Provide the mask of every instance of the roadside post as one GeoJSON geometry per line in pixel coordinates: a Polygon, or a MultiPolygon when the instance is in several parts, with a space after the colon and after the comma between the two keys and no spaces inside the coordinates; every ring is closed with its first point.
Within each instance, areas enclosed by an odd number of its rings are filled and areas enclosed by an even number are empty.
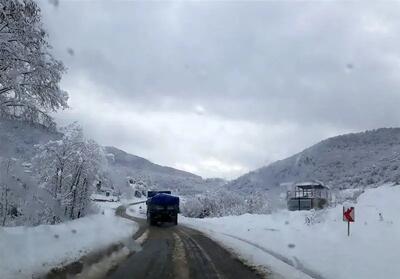
{"type": "Polygon", "coordinates": [[[350,235],[350,223],[355,221],[355,208],[353,207],[343,206],[343,221],[346,222],[347,222],[348,226],[347,233],[349,237],[350,235]]]}

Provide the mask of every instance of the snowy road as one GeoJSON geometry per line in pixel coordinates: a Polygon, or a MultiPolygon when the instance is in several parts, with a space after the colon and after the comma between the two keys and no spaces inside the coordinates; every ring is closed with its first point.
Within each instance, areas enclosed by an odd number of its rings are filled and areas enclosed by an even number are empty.
{"type": "Polygon", "coordinates": [[[133,217],[127,215],[124,210],[119,209],[117,212],[120,216],[131,219],[140,224],[141,228],[137,234],[142,234],[143,236],[138,238],[143,242],[142,251],[136,253],[132,255],[111,272],[108,274],[107,278],[187,278],[264,278],[249,267],[245,265],[234,256],[215,242],[196,230],[190,229],[181,225],[175,226],[169,226],[151,227],[147,226],[145,220],[133,217]]]}

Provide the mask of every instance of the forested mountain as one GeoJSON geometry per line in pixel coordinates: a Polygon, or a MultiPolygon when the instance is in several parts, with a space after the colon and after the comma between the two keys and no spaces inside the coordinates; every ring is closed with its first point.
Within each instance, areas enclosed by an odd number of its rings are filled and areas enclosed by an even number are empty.
{"type": "MultiPolygon", "coordinates": [[[[22,121],[0,118],[0,171],[5,172],[9,170],[9,174],[0,179],[0,183],[7,176],[17,181],[8,181],[6,186],[0,193],[11,187],[16,189],[21,187],[10,200],[27,199],[26,194],[32,192],[39,184],[45,185],[51,188],[57,184],[59,167],[65,166],[63,171],[67,177],[74,177],[76,168],[82,167],[83,174],[87,174],[88,182],[102,180],[105,186],[112,187],[121,193],[123,197],[132,197],[133,193],[128,180],[140,181],[149,189],[168,189],[183,195],[198,193],[220,186],[226,182],[221,179],[204,179],[194,174],[176,169],[155,164],[145,159],[125,152],[114,147],[99,147],[95,142],[84,139],[82,131],[78,125],[74,124],[56,131],[43,126],[22,121]],[[28,185],[29,191],[23,191],[22,185],[28,185]],[[77,163],[82,160],[84,165],[77,163]],[[87,157],[81,158],[82,153],[87,157]]],[[[85,188],[89,195],[95,188],[91,183],[85,188]]],[[[66,188],[65,192],[70,192],[71,186],[67,180],[63,179],[66,188]]],[[[47,189],[54,196],[61,195],[61,193],[56,194],[53,189],[47,189]]],[[[5,211],[0,208],[0,214],[5,211]]],[[[41,222],[37,219],[34,223],[41,222]]]]}
{"type": "Polygon", "coordinates": [[[234,191],[247,192],[258,190],[270,191],[277,194],[285,191],[285,187],[279,187],[282,183],[289,184],[293,182],[313,180],[320,180],[333,189],[340,189],[372,187],[387,182],[400,182],[400,128],[383,128],[359,133],[353,133],[330,138],[308,148],[301,152],[286,159],[278,161],[244,175],[229,183],[226,187],[234,191]]]}
{"type": "Polygon", "coordinates": [[[108,161],[108,165],[109,173],[112,178],[115,188],[123,192],[130,190],[125,188],[129,186],[128,182],[129,178],[139,179],[150,189],[166,189],[171,190],[177,193],[185,195],[198,193],[220,186],[226,182],[221,179],[204,179],[197,175],[184,171],[168,167],[155,164],[143,158],[125,152],[115,147],[104,147],[108,161]]]}

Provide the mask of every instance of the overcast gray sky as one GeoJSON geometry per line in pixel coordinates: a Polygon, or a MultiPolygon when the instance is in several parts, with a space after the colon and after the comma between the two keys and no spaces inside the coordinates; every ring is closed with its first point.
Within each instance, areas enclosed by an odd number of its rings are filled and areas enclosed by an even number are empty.
{"type": "Polygon", "coordinates": [[[64,61],[69,70],[62,82],[63,88],[69,92],[71,109],[57,114],[58,123],[79,120],[88,136],[105,145],[112,145],[157,163],[187,170],[206,177],[234,178],[248,171],[293,154],[327,137],[348,132],[388,126],[400,126],[400,4],[392,2],[377,3],[357,2],[258,2],[197,1],[193,2],[61,1],[57,8],[45,0],[41,2],[44,23],[56,57],[64,61]]]}

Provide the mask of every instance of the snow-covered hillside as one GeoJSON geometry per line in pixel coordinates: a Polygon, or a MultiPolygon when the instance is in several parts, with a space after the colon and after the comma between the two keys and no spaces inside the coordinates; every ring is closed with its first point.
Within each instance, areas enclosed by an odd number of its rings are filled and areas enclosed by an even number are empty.
{"type": "MultiPolygon", "coordinates": [[[[202,192],[206,190],[221,186],[226,182],[221,179],[204,179],[194,174],[169,167],[161,166],[153,163],[145,159],[125,152],[114,147],[105,147],[112,177],[119,186],[127,186],[126,177],[142,178],[150,189],[168,189],[180,194],[189,195],[202,192]]],[[[124,191],[122,187],[120,191],[124,191]]]]}
{"type": "Polygon", "coordinates": [[[314,278],[339,279],[400,278],[400,265],[398,265],[400,241],[400,203],[400,186],[385,185],[381,187],[366,190],[358,199],[355,205],[356,211],[356,220],[351,226],[351,236],[347,237],[347,223],[342,221],[342,205],[322,211],[300,211],[292,212],[284,210],[267,215],[255,215],[247,214],[239,216],[230,216],[218,218],[193,219],[189,218],[181,218],[181,222],[205,232],[232,249],[245,259],[256,265],[262,265],[273,271],[280,273],[285,278],[311,278],[303,274],[307,274],[314,278]]]}
{"type": "Polygon", "coordinates": [[[0,118],[0,157],[6,157],[4,158],[14,157],[20,159],[30,159],[34,154],[34,145],[36,144],[43,143],[60,138],[62,136],[58,133],[50,130],[39,125],[34,125],[25,122],[0,118]]]}
{"type": "MultiPolygon", "coordinates": [[[[207,189],[212,189],[222,185],[226,182],[221,179],[204,179],[194,174],[176,169],[155,164],[145,159],[125,152],[114,147],[104,147],[104,151],[107,155],[109,166],[109,179],[113,180],[112,186],[124,193],[127,189],[128,184],[127,177],[145,179],[149,188],[158,189],[169,189],[182,194],[186,194],[200,193],[207,189]]],[[[44,144],[51,140],[57,140],[63,137],[61,133],[50,130],[39,125],[34,126],[25,122],[0,118],[0,158],[16,158],[22,164],[26,162],[29,163],[33,156],[36,154],[35,145],[40,144],[44,144]]]]}
{"type": "Polygon", "coordinates": [[[348,134],[327,139],[295,155],[249,173],[227,184],[228,189],[249,192],[256,190],[268,190],[278,196],[287,189],[279,186],[280,184],[307,180],[320,180],[334,189],[363,188],[389,182],[400,182],[400,128],[384,128],[360,133],[348,134]]]}

